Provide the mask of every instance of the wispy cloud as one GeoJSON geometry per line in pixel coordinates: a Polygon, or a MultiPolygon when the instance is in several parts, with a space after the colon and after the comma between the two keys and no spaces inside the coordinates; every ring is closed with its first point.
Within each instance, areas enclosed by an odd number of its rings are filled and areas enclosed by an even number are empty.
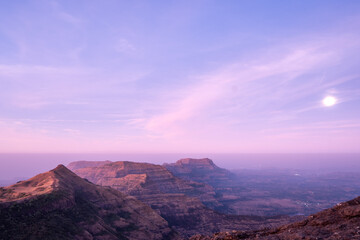
{"type": "MultiPolygon", "coordinates": [[[[70,105],[82,107],[96,107],[97,102],[93,103],[97,98],[104,102],[109,101],[103,95],[108,95],[112,96],[116,93],[121,95],[130,90],[126,88],[119,88],[123,85],[127,86],[129,82],[135,81],[145,75],[140,72],[129,74],[120,72],[118,73],[114,72],[109,75],[107,72],[101,69],[78,67],[57,67],[42,65],[5,65],[3,63],[0,67],[0,83],[12,91],[5,91],[5,89],[0,89],[1,94],[0,99],[14,107],[33,109],[39,109],[53,105],[70,105]]],[[[113,97],[111,101],[116,101],[113,97]]]]}
{"type": "Polygon", "coordinates": [[[121,53],[130,54],[128,53],[132,53],[137,50],[136,49],[134,45],[130,43],[127,39],[123,38],[121,38],[117,40],[114,47],[117,52],[121,53]]]}
{"type": "Polygon", "coordinates": [[[85,21],[80,18],[62,9],[61,5],[56,1],[54,0],[50,1],[49,2],[49,3],[52,8],[55,12],[58,17],[63,20],[75,26],[80,26],[85,21]]]}
{"type": "MultiPolygon", "coordinates": [[[[299,95],[303,95],[308,90],[314,87],[317,83],[312,83],[308,81],[308,87],[303,85],[287,88],[285,86],[288,82],[293,81],[298,77],[325,64],[329,64],[329,60],[334,54],[330,52],[321,52],[311,49],[297,49],[293,51],[275,59],[263,59],[251,64],[241,63],[232,64],[212,73],[195,78],[197,83],[180,91],[176,91],[172,94],[180,96],[181,99],[174,102],[166,103],[166,112],[150,117],[145,126],[147,130],[155,132],[167,132],[175,129],[182,125],[184,121],[189,120],[197,115],[201,115],[215,104],[218,108],[218,103],[230,97],[234,100],[239,100],[242,102],[234,104],[236,108],[241,110],[246,109],[260,103],[266,104],[275,99],[280,99],[289,94],[288,99],[294,98],[299,95]],[[277,90],[276,87],[284,88],[287,90],[277,90]]],[[[234,106],[229,109],[234,111],[234,106]]]]}

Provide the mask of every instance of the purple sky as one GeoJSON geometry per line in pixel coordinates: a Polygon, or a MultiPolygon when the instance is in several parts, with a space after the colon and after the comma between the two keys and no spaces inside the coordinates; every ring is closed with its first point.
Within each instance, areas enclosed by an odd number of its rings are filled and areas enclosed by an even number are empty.
{"type": "Polygon", "coordinates": [[[73,152],[140,153],[271,153],[360,152],[360,1],[176,1],[35,1],[0,1],[0,153],[43,152],[69,153],[73,152]],[[328,108],[321,103],[326,96],[333,96],[338,102],[328,108]]]}

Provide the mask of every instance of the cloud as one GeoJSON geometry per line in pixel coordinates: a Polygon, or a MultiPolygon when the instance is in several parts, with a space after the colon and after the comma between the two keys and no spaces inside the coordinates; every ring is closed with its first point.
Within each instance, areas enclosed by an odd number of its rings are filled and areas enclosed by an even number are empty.
{"type": "Polygon", "coordinates": [[[65,131],[65,132],[71,135],[78,135],[82,132],[80,130],[67,128],[63,130],[65,131]]]}
{"type": "Polygon", "coordinates": [[[135,46],[128,41],[127,39],[121,38],[117,40],[114,47],[115,49],[118,53],[123,53],[127,54],[135,52],[136,50],[135,46]]]}
{"type": "MultiPolygon", "coordinates": [[[[334,54],[331,52],[322,52],[314,49],[299,48],[274,59],[270,59],[266,57],[252,63],[237,63],[226,66],[210,74],[207,74],[193,79],[196,83],[182,90],[173,92],[174,95],[180,96],[180,99],[169,103],[165,103],[165,112],[150,117],[145,124],[145,129],[151,132],[158,133],[165,133],[171,131],[176,131],[181,132],[179,129],[184,123],[199,115],[202,115],[213,108],[221,108],[225,100],[231,98],[239,98],[241,102],[234,105],[243,110],[250,108],[259,103],[264,104],[283,97],[287,94],[291,94],[290,98],[294,98],[297,95],[302,94],[315,85],[310,82],[306,88],[302,85],[290,90],[290,92],[277,91],[271,92],[277,87],[282,87],[300,76],[325,64],[329,64],[331,58],[334,54]]],[[[230,110],[234,110],[233,105],[230,110]]]]}
{"type": "Polygon", "coordinates": [[[0,82],[3,86],[7,86],[8,92],[1,88],[0,91],[3,101],[15,107],[30,109],[40,109],[60,102],[64,104],[68,104],[84,102],[76,99],[70,99],[74,96],[79,95],[81,89],[80,86],[90,79],[94,71],[90,69],[71,68],[61,67],[55,67],[40,65],[0,65],[0,82]]]}
{"type": "Polygon", "coordinates": [[[76,26],[80,26],[84,21],[77,17],[75,17],[75,16],[63,11],[59,11],[58,14],[59,17],[63,20],[76,26]]]}
{"type": "Polygon", "coordinates": [[[60,6],[59,2],[53,0],[48,2],[54,11],[57,16],[64,21],[69,23],[75,26],[80,26],[84,21],[78,17],[74,16],[76,15],[71,14],[68,12],[63,10],[61,4],[60,6]]]}
{"type": "Polygon", "coordinates": [[[114,107],[117,101],[123,101],[122,96],[133,90],[128,87],[130,82],[136,82],[138,78],[144,77],[144,73],[140,71],[133,74],[119,71],[119,72],[114,71],[110,73],[105,70],[93,68],[77,67],[57,67],[42,65],[8,65],[0,64],[0,84],[4,87],[0,89],[0,100],[8,105],[15,107],[34,109],[48,108],[52,105],[67,105],[66,108],[77,108],[81,107],[86,108],[98,108],[100,104],[107,104],[111,111],[118,109],[114,107]]]}

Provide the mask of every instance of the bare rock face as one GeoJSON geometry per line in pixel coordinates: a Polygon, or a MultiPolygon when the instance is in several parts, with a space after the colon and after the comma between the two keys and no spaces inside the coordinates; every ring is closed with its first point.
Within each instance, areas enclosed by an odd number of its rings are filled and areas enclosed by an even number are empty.
{"type": "Polygon", "coordinates": [[[216,212],[204,205],[218,204],[214,196],[214,189],[207,184],[181,179],[175,176],[163,166],[146,163],[124,162],[117,162],[109,163],[97,166],[83,164],[83,168],[79,168],[74,170],[78,175],[100,185],[109,186],[133,196],[147,204],[156,211],[174,228],[185,237],[188,237],[198,233],[205,234],[236,229],[242,229],[247,230],[280,225],[289,222],[289,218],[284,217],[268,218],[245,216],[230,216],[216,212]]]}
{"type": "Polygon", "coordinates": [[[124,194],[112,188],[97,186],[79,177],[61,164],[53,170],[36,176],[26,181],[22,181],[8,187],[0,188],[0,239],[179,239],[178,234],[168,227],[168,223],[153,210],[149,207],[133,197],[124,194]]]}
{"type": "Polygon", "coordinates": [[[207,158],[199,159],[186,158],[178,160],[176,163],[170,164],[164,164],[163,166],[165,167],[176,176],[186,179],[193,180],[193,181],[206,183],[216,188],[217,187],[231,186],[233,182],[234,174],[227,170],[219,167],[214,164],[212,160],[207,158]]]}
{"type": "Polygon", "coordinates": [[[340,240],[345,239],[360,239],[360,196],[350,201],[338,204],[334,207],[310,216],[305,220],[273,229],[269,230],[253,231],[244,231],[224,232],[218,233],[211,237],[198,235],[191,238],[193,240],[221,240],[240,239],[285,240],[297,240],[303,239],[307,240],[318,239],[340,240]]]}

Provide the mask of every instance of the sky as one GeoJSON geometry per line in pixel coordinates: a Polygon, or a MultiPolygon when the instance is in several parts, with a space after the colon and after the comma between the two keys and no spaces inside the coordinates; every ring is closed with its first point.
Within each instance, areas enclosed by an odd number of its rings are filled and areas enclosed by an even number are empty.
{"type": "Polygon", "coordinates": [[[179,1],[65,1],[34,0],[30,1],[12,1],[0,0],[0,153],[70,153],[85,152],[108,153],[354,153],[360,153],[360,1],[274,1],[209,1],[205,0],[179,1]],[[337,101],[333,106],[325,106],[322,101],[330,95],[337,101]]]}

